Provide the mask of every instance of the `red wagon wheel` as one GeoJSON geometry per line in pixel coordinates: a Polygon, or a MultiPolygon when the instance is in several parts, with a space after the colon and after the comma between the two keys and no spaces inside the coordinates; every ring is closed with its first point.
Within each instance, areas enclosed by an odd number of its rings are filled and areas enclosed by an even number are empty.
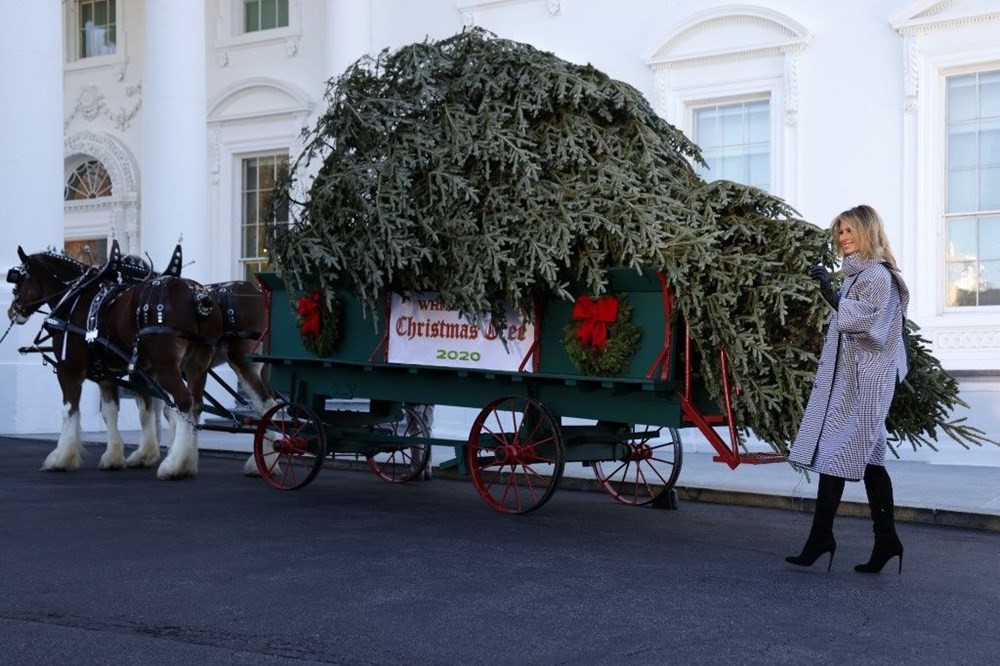
{"type": "Polygon", "coordinates": [[[425,420],[411,407],[404,405],[399,417],[384,423],[371,426],[370,430],[374,433],[385,433],[389,445],[381,447],[379,451],[367,455],[366,459],[372,470],[383,480],[394,483],[405,483],[421,476],[428,464],[431,456],[431,446],[429,442],[414,442],[412,438],[429,439],[431,434],[425,420]],[[403,445],[391,445],[391,438],[406,436],[410,441],[403,445]]]}
{"type": "Polygon", "coordinates": [[[650,504],[663,494],[670,491],[676,482],[682,464],[682,448],[679,430],[669,427],[667,438],[661,438],[662,427],[641,426],[634,429],[626,444],[627,450],[624,456],[617,460],[592,463],[595,475],[603,489],[617,501],[625,505],[642,506],[650,504]]]}
{"type": "Polygon", "coordinates": [[[506,397],[495,400],[482,409],[471,429],[468,450],[468,466],[475,487],[486,502],[500,512],[518,514],[526,513],[538,508],[550,498],[563,474],[565,462],[565,447],[559,423],[549,410],[537,400],[527,397],[506,397]]]}
{"type": "Polygon", "coordinates": [[[260,475],[273,487],[284,490],[297,489],[309,483],[319,471],[326,455],[326,441],[323,423],[311,409],[298,404],[278,403],[263,415],[256,429],[254,441],[254,458],[260,475]]]}

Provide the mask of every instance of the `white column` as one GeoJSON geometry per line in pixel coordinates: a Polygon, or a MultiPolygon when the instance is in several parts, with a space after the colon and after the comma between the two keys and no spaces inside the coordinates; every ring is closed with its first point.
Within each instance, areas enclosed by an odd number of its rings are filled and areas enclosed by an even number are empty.
{"type": "MultiPolygon", "coordinates": [[[[0,251],[0,266],[5,277],[7,268],[19,264],[15,248],[20,244],[28,254],[63,245],[63,82],[61,0],[0,0],[0,14],[9,21],[16,17],[16,29],[6,30],[0,45],[0,130],[3,138],[0,153],[0,201],[3,205],[0,226],[4,242],[0,251]]],[[[41,323],[38,315],[26,325],[14,328],[0,346],[0,433],[26,433],[58,430],[60,402],[58,389],[50,368],[43,366],[36,355],[23,357],[16,353],[18,347],[30,344],[41,323]]],[[[11,299],[10,286],[5,281],[0,285],[1,335],[9,323],[5,315],[11,299]]]]}
{"type": "Polygon", "coordinates": [[[3,146],[0,152],[0,199],[3,203],[4,237],[7,242],[0,265],[16,262],[16,244],[22,244],[28,253],[45,249],[46,245],[63,246],[63,80],[60,0],[38,0],[27,3],[17,0],[0,0],[0,14],[10,19],[16,16],[17,29],[6,30],[0,45],[0,126],[3,133],[3,146]]]}
{"type": "Polygon", "coordinates": [[[166,266],[178,237],[182,235],[185,264],[184,276],[205,282],[228,277],[227,267],[213,260],[213,225],[219,222],[208,219],[207,94],[205,0],[148,0],[145,4],[145,70],[143,80],[143,136],[141,222],[141,243],[143,251],[148,252],[159,270],[166,266]]]}
{"type": "Polygon", "coordinates": [[[327,0],[326,53],[326,78],[336,77],[343,73],[347,67],[371,49],[371,0],[327,0]]]}

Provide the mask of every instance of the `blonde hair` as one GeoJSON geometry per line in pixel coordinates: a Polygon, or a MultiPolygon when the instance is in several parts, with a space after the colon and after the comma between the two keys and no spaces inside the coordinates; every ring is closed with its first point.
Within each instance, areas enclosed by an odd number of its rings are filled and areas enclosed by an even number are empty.
{"type": "Polygon", "coordinates": [[[867,205],[860,205],[840,213],[834,219],[830,228],[834,245],[840,253],[838,239],[841,223],[848,223],[852,228],[861,258],[867,260],[874,259],[888,263],[892,269],[899,270],[894,256],[890,248],[882,219],[872,207],[867,205]]]}

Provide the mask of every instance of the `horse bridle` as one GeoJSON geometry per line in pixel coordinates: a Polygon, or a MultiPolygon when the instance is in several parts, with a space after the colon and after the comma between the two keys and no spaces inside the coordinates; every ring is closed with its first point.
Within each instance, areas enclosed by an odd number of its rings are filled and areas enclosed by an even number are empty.
{"type": "Polygon", "coordinates": [[[69,283],[63,280],[54,272],[50,269],[46,269],[52,278],[66,285],[64,290],[48,297],[39,299],[23,305],[19,303],[20,294],[19,287],[26,280],[30,273],[23,264],[8,270],[6,281],[14,285],[12,292],[12,301],[10,307],[14,313],[25,318],[29,317],[35,312],[50,298],[57,296],[63,297],[68,293],[80,282],[80,277],[69,283]]]}

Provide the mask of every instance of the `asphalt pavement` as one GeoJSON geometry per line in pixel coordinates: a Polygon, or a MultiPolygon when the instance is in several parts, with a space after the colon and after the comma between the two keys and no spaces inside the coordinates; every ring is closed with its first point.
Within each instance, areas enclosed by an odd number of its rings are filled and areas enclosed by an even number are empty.
{"type": "Polygon", "coordinates": [[[791,567],[783,557],[798,550],[809,528],[808,514],[683,500],[676,511],[620,506],[602,493],[560,489],[546,505],[526,516],[499,515],[481,501],[468,479],[389,485],[369,473],[324,468],[313,484],[288,493],[241,475],[243,454],[202,452],[197,479],[160,482],[152,469],[97,470],[101,446],[88,446],[83,468],[62,474],[37,471],[53,441],[0,439],[5,462],[0,468],[0,571],[0,637],[5,663],[18,664],[539,664],[696,664],[993,663],[999,646],[1000,534],[985,530],[903,523],[899,531],[906,548],[902,576],[891,566],[879,576],[855,574],[851,565],[865,560],[871,547],[870,520],[846,516],[836,521],[837,554],[828,573],[825,557],[812,568],[791,567]]]}

